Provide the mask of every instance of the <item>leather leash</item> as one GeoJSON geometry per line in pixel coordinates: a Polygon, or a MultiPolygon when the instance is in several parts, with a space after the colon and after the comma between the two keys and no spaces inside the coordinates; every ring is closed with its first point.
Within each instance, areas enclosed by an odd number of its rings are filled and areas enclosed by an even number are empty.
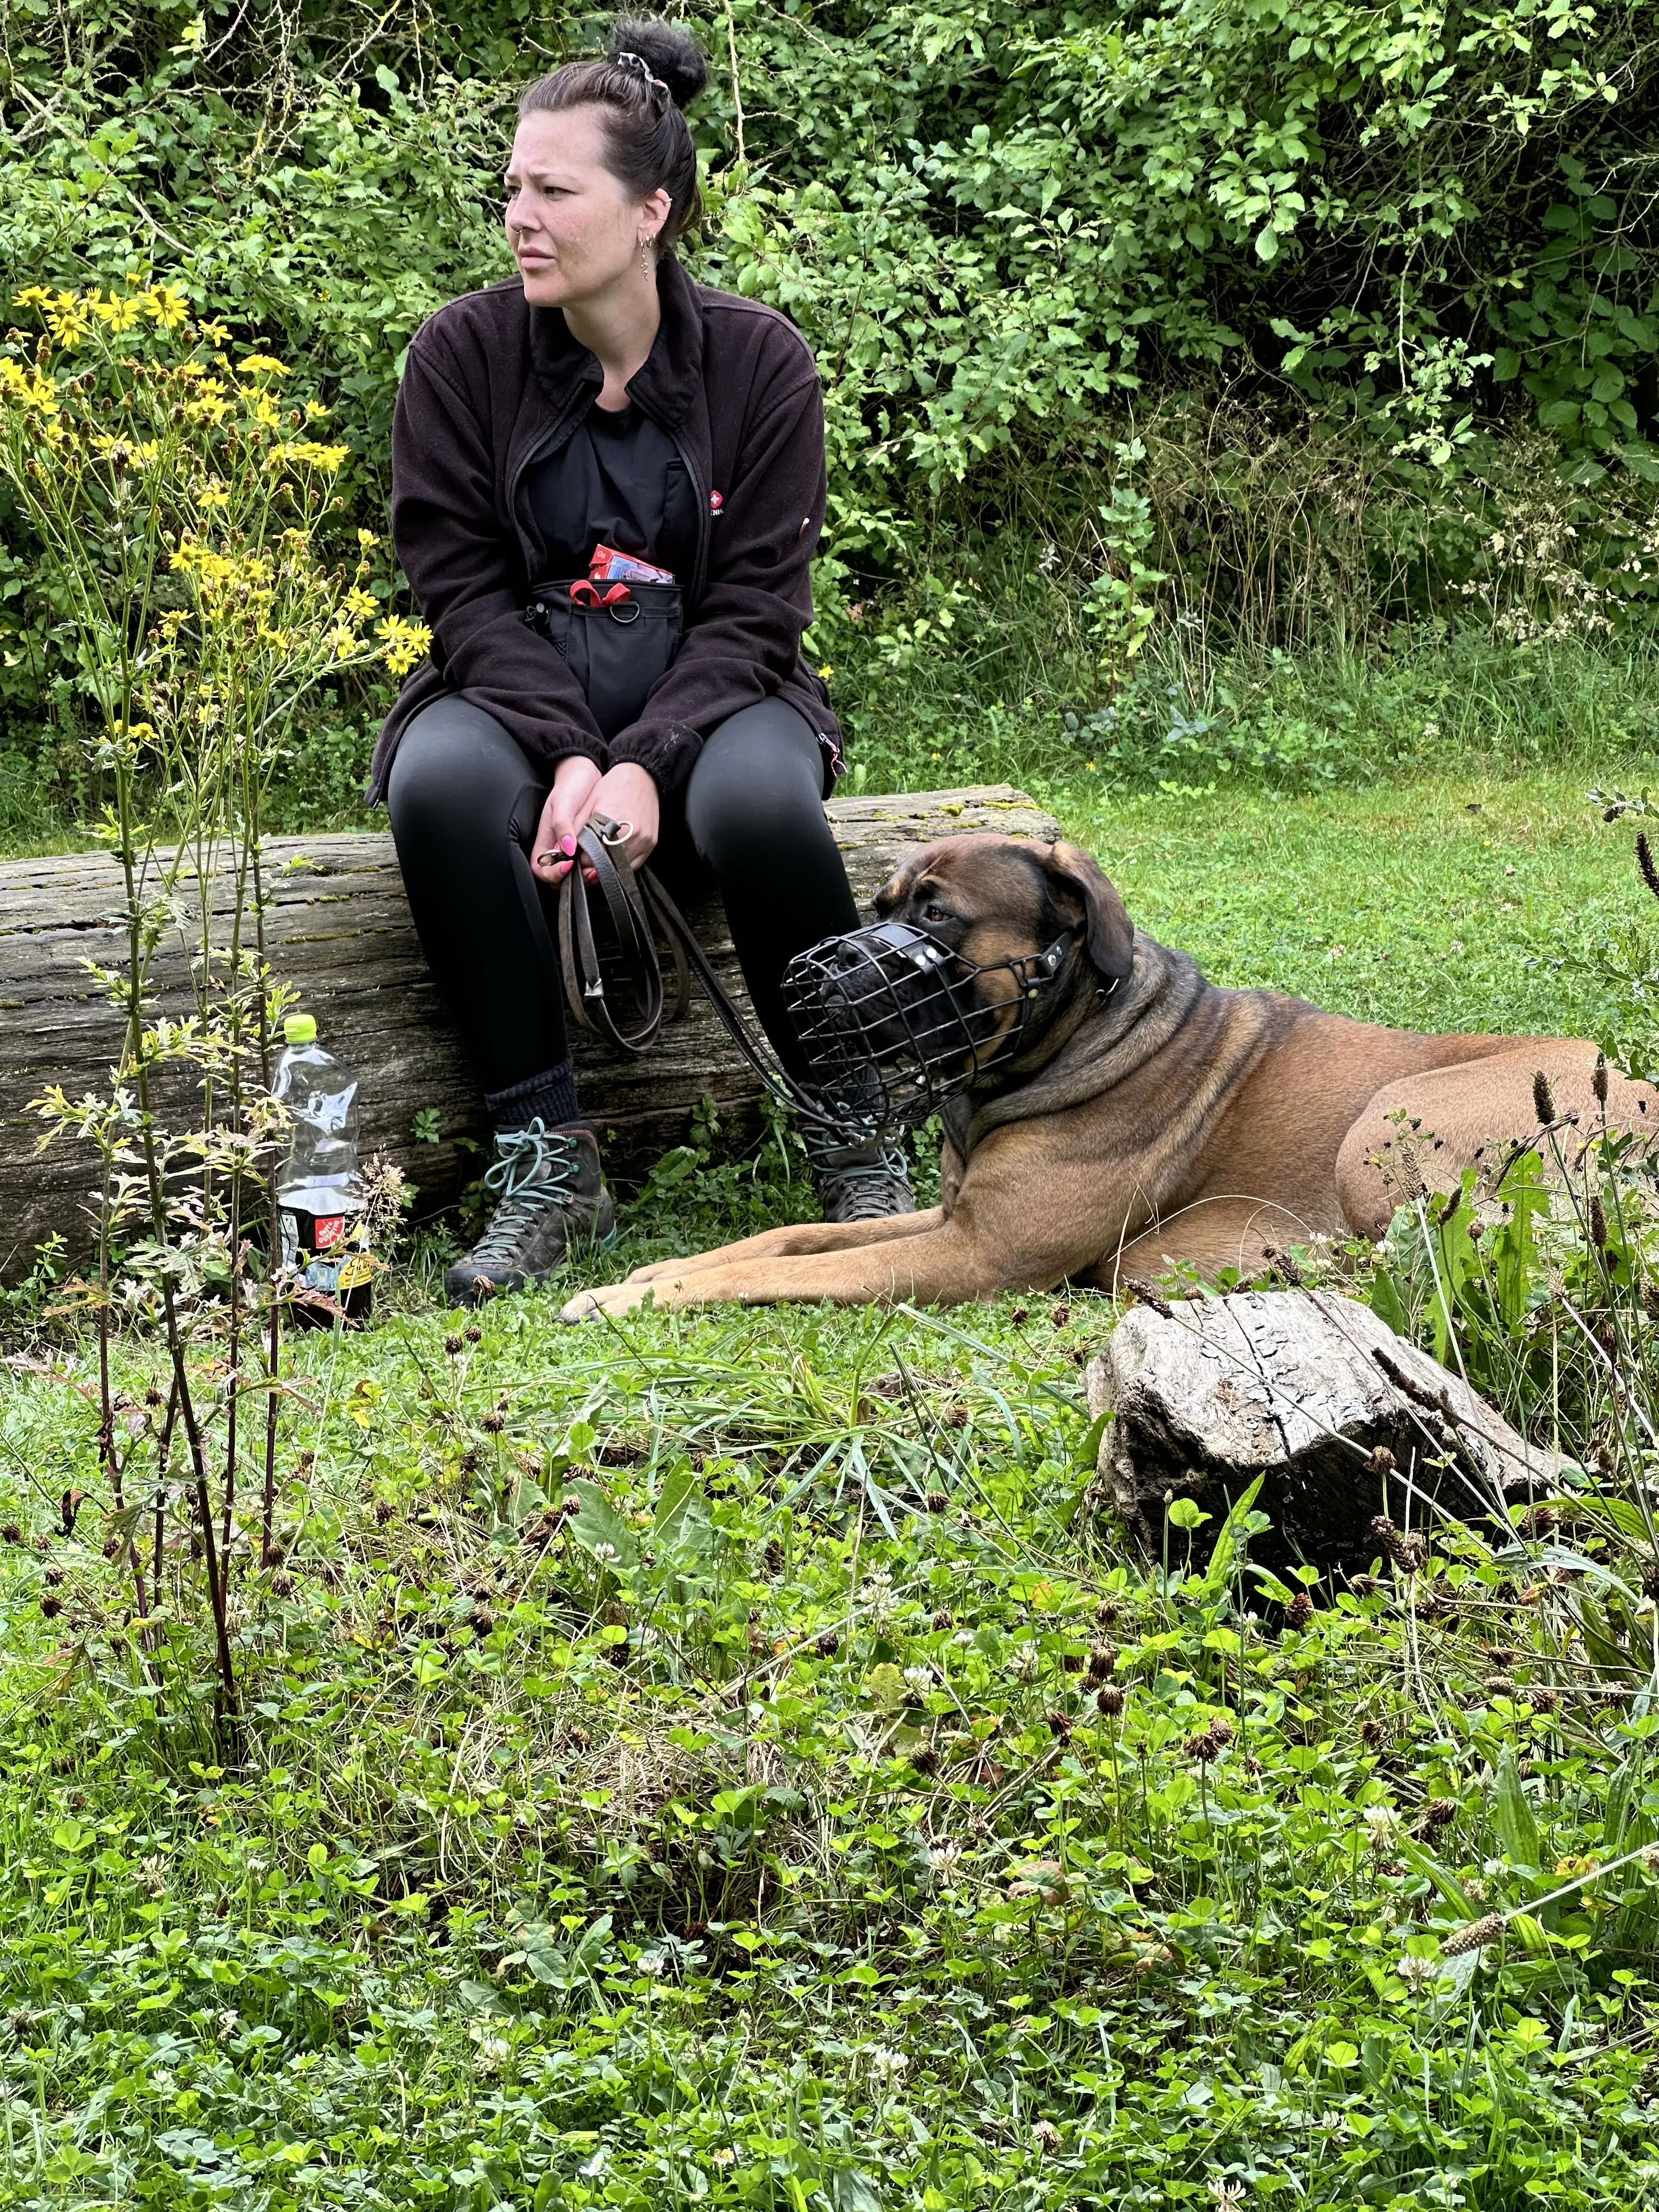
{"type": "Polygon", "coordinates": [[[835,1130],[841,1122],[789,1074],[766,1043],[753,1034],[741,1011],[723,988],[678,905],[647,866],[635,872],[627,860],[617,823],[596,815],[576,835],[577,856],[558,888],[557,927],[561,965],[568,1000],[579,1024],[628,1056],[641,1056],[656,1040],[665,1018],[665,994],[653,925],[661,933],[674,963],[676,991],[672,1020],[682,1019],[689,1009],[691,976],[695,978],[740,1054],[769,1092],[804,1120],[835,1130]],[[635,1000],[633,1027],[619,1024],[606,988],[584,865],[592,868],[619,966],[635,1000]]]}

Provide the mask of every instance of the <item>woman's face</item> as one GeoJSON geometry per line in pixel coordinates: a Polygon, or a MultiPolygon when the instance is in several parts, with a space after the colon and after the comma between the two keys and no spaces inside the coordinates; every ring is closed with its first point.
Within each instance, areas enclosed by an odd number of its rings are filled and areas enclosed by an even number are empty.
{"type": "Polygon", "coordinates": [[[504,220],[529,301],[535,305],[563,307],[580,304],[622,284],[647,281],[641,254],[641,241],[654,237],[671,211],[671,197],[660,189],[643,201],[634,198],[604,162],[605,123],[601,109],[589,106],[555,113],[534,113],[520,123],[505,178],[508,195],[504,220]]]}

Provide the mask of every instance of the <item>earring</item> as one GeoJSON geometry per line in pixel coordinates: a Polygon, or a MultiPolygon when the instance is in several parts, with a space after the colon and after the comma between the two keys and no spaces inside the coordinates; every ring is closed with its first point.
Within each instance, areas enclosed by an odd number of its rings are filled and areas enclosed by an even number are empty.
{"type": "Polygon", "coordinates": [[[651,249],[653,241],[648,237],[641,240],[641,258],[642,271],[648,279],[654,275],[654,262],[651,249]]]}

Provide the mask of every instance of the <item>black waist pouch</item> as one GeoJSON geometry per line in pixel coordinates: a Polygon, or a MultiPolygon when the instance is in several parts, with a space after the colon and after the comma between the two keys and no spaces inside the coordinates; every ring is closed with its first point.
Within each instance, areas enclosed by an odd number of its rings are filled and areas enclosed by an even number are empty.
{"type": "Polygon", "coordinates": [[[658,582],[598,583],[583,579],[537,586],[525,611],[525,621],[549,639],[577,678],[601,734],[607,741],[639,718],[651,688],[672,664],[682,638],[682,596],[679,584],[658,582]]]}

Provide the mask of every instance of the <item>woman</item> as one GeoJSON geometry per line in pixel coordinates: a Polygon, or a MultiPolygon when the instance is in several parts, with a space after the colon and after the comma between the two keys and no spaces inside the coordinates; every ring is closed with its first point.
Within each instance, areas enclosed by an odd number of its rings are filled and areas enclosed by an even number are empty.
{"type": "MultiPolygon", "coordinates": [[[[786,1066],[805,1072],[779,992],[787,961],[811,942],[857,927],[856,908],[820,804],[839,765],[836,723],[799,650],[826,493],[821,393],[811,354],[786,318],[755,302],[691,284],[672,249],[700,211],[695,149],[682,110],[707,75],[692,39],[662,24],[619,21],[604,59],[565,65],[524,94],[507,180],[506,224],[520,274],[436,313],[411,343],[394,424],[392,525],[401,562],[434,637],[430,659],[406,684],[377,745],[370,796],[385,798],[422,945],[482,1079],[498,1154],[485,1179],[499,1200],[484,1237],[447,1277],[451,1301],[465,1304],[546,1277],[573,1248],[611,1236],[615,1216],[574,1080],[549,906],[591,815],[617,823],[635,867],[657,851],[672,879],[704,870],[720,891],[755,1012],[786,1066]],[[653,618],[623,632],[608,624],[618,576],[653,618]]],[[[898,1157],[815,1133],[807,1140],[827,1218],[846,1221],[909,1210],[913,1203],[898,1157]]]]}

